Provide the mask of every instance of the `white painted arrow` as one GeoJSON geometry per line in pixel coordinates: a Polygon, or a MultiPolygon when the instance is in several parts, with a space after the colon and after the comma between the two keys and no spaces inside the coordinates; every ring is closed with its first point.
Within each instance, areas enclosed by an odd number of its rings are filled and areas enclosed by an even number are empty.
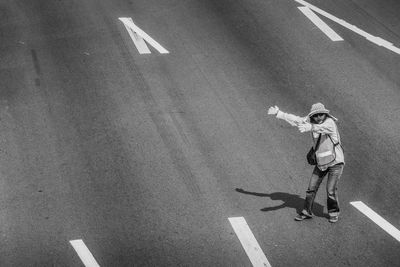
{"type": "Polygon", "coordinates": [[[343,41],[343,38],[340,36],[331,28],[316,15],[310,8],[306,7],[298,7],[299,10],[308,18],[324,33],[333,41],[343,41]]]}
{"type": "Polygon", "coordinates": [[[164,54],[168,54],[169,52],[157,42],[146,33],[137,26],[133,22],[132,18],[119,18],[120,21],[123,22],[130,36],[138,50],[140,54],[150,54],[151,52],[146,44],[146,42],[155,48],[159,53],[164,54]]]}
{"type": "Polygon", "coordinates": [[[400,55],[400,48],[396,47],[391,43],[379,37],[377,37],[366,32],[360,29],[356,26],[349,23],[332,15],[313,5],[303,0],[294,0],[297,2],[317,13],[333,21],[354,32],[364,37],[371,42],[379,46],[385,47],[386,48],[400,55]]]}

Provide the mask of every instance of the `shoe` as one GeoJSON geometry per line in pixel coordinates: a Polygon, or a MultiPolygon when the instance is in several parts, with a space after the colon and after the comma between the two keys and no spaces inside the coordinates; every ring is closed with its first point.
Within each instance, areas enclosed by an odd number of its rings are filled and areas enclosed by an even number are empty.
{"type": "Polygon", "coordinates": [[[303,221],[305,219],[311,219],[312,217],[308,215],[306,215],[302,213],[303,214],[298,214],[295,218],[296,221],[303,221]]]}
{"type": "Polygon", "coordinates": [[[338,220],[338,216],[330,216],[329,221],[331,223],[336,223],[338,220]]]}

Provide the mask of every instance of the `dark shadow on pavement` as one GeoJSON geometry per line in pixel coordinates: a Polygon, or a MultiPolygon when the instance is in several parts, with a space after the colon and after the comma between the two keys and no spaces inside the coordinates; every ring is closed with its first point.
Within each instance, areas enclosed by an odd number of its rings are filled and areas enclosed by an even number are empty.
{"type": "MultiPolygon", "coordinates": [[[[291,208],[296,209],[296,213],[301,213],[304,203],[304,199],[298,195],[287,193],[282,192],[266,193],[262,193],[252,192],[246,191],[240,188],[236,188],[235,190],[240,193],[257,196],[258,197],[268,197],[272,200],[279,200],[285,202],[280,205],[270,207],[266,207],[260,210],[265,212],[272,211],[284,208],[291,208]]],[[[315,216],[327,218],[327,214],[324,214],[324,207],[314,201],[313,212],[315,216]]]]}

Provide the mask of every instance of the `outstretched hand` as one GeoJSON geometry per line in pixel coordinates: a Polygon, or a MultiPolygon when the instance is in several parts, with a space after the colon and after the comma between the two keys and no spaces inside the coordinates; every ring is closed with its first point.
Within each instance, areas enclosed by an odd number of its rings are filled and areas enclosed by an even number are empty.
{"type": "Polygon", "coordinates": [[[268,114],[271,115],[276,115],[278,113],[279,109],[279,107],[275,105],[274,107],[271,106],[268,110],[268,114]]]}

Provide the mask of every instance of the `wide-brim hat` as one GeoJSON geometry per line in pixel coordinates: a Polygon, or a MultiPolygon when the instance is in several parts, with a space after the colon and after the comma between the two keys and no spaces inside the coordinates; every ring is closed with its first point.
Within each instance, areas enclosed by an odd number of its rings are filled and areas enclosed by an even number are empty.
{"type": "Polygon", "coordinates": [[[328,113],[331,112],[327,109],[325,107],[322,103],[316,103],[311,106],[311,108],[310,113],[306,116],[309,118],[316,114],[326,114],[330,117],[336,121],[337,121],[337,119],[328,113]]]}

